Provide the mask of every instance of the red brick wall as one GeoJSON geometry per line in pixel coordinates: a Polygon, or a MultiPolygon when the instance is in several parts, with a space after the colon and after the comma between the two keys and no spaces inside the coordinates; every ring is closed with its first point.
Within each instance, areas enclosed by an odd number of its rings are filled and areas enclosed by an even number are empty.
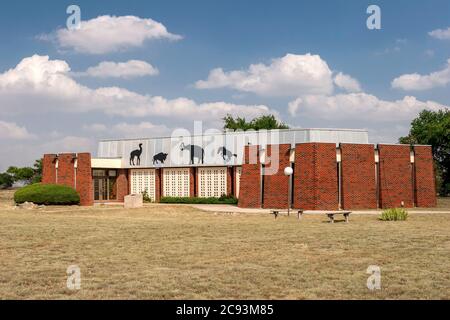
{"type": "Polygon", "coordinates": [[[78,158],[77,162],[76,181],[76,190],[80,196],[80,205],[85,206],[89,206],[93,205],[94,201],[93,196],[93,185],[91,163],[91,155],[88,153],[81,153],[77,155],[78,158]]]}
{"type": "Polygon", "coordinates": [[[278,164],[266,163],[266,173],[264,176],[264,189],[263,208],[288,208],[288,202],[289,177],[284,175],[284,169],[290,165],[290,152],[291,144],[282,144],[277,146],[268,145],[266,153],[267,157],[272,157],[276,151],[278,153],[272,161],[278,161],[278,164]],[[271,165],[275,169],[278,165],[278,170],[272,174],[268,175],[268,169],[271,165]]]}
{"type": "Polygon", "coordinates": [[[436,200],[436,191],[435,180],[434,163],[432,153],[432,148],[429,146],[414,146],[415,160],[415,200],[416,206],[421,207],[434,207],[437,205],[436,200]]]}
{"type": "Polygon", "coordinates": [[[238,206],[244,208],[257,208],[261,207],[261,199],[260,201],[261,193],[261,169],[259,159],[258,146],[245,146],[244,153],[244,162],[242,166],[242,172],[240,184],[240,193],[239,202],[238,206]],[[252,153],[255,158],[256,163],[250,163],[252,153]]]}
{"type": "Polygon", "coordinates": [[[47,184],[55,184],[56,182],[56,168],[55,170],[56,159],[57,155],[51,154],[46,154],[48,155],[44,155],[42,165],[43,166],[42,171],[43,169],[42,178],[42,183],[47,184]]]}
{"type": "Polygon", "coordinates": [[[338,191],[337,172],[336,149],[336,144],[332,143],[305,143],[296,145],[294,181],[294,207],[299,209],[312,210],[338,210],[338,191]]]}
{"type": "Polygon", "coordinates": [[[378,145],[380,163],[379,164],[380,198],[380,207],[385,208],[400,207],[403,200],[405,207],[413,207],[412,167],[410,161],[410,145],[378,145]]]}
{"type": "Polygon", "coordinates": [[[342,207],[345,209],[377,209],[377,203],[376,194],[377,196],[375,173],[375,156],[374,145],[354,144],[341,144],[341,177],[342,207]]]}
{"type": "Polygon", "coordinates": [[[77,156],[74,154],[60,154],[58,157],[58,161],[57,182],[58,184],[63,185],[70,187],[75,188],[75,179],[74,158],[77,156]]]}
{"type": "Polygon", "coordinates": [[[125,196],[129,194],[128,169],[119,169],[117,178],[116,183],[117,201],[123,202],[125,197],[125,196]]]}

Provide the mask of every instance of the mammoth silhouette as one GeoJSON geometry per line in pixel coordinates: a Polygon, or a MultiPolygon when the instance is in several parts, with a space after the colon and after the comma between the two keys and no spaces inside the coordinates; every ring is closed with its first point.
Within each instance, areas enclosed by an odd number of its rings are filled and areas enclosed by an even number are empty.
{"type": "Polygon", "coordinates": [[[185,145],[183,142],[180,147],[181,151],[183,151],[188,150],[190,153],[190,164],[194,164],[194,159],[196,158],[198,159],[198,163],[204,164],[204,158],[205,152],[203,148],[199,146],[193,145],[185,145]]]}
{"type": "Polygon", "coordinates": [[[139,149],[132,151],[130,155],[130,166],[136,166],[134,165],[140,166],[142,151],[143,153],[143,147],[142,149],[143,143],[139,144],[139,149]],[[136,163],[135,161],[136,158],[136,163]]]}

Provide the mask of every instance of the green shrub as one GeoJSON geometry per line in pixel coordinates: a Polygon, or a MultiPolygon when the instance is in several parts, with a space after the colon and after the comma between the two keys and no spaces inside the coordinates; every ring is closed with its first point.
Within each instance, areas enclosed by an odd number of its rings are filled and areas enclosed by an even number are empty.
{"type": "Polygon", "coordinates": [[[380,219],[383,221],[403,221],[407,219],[408,215],[408,213],[406,209],[402,208],[393,208],[391,209],[387,209],[383,211],[380,219]]]}
{"type": "Polygon", "coordinates": [[[143,195],[143,199],[144,203],[150,203],[154,202],[152,198],[149,195],[146,189],[142,194],[143,195]]]}
{"type": "Polygon", "coordinates": [[[78,193],[72,188],[66,186],[46,184],[42,184],[38,183],[24,187],[15,192],[14,197],[15,202],[18,204],[26,202],[31,202],[40,205],[78,205],[80,202],[80,197],[78,193]]]}
{"type": "Polygon", "coordinates": [[[160,202],[162,203],[171,204],[227,204],[234,205],[238,203],[238,199],[232,196],[228,196],[224,195],[219,198],[212,197],[210,198],[185,197],[162,197],[160,202]]]}

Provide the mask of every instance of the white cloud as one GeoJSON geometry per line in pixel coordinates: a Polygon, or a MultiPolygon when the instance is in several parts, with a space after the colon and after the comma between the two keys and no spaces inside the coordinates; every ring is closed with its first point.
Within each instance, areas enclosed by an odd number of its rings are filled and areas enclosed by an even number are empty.
{"type": "Polygon", "coordinates": [[[61,48],[72,49],[80,53],[95,54],[102,54],[119,51],[135,47],[139,47],[143,45],[145,41],[159,39],[178,40],[183,37],[170,33],[163,24],[151,19],[145,19],[134,16],[113,16],[105,15],[86,21],[82,21],[79,29],[70,30],[66,28],[59,29],[53,34],[40,36],[41,39],[54,39],[61,48]]]}
{"type": "Polygon", "coordinates": [[[450,27],[446,28],[448,29],[437,29],[430,32],[429,33],[430,36],[437,39],[442,40],[449,40],[450,38],[450,27]]]}
{"type": "Polygon", "coordinates": [[[153,136],[162,136],[170,133],[170,129],[163,125],[156,125],[149,122],[143,122],[136,124],[132,124],[123,122],[115,125],[112,127],[112,131],[117,135],[121,137],[128,138],[139,138],[153,136]]]}
{"type": "Polygon", "coordinates": [[[348,75],[341,72],[339,72],[334,78],[334,82],[336,86],[343,89],[348,92],[360,92],[361,90],[361,86],[359,82],[355,79],[348,75]]]}
{"type": "Polygon", "coordinates": [[[376,125],[380,128],[386,126],[386,123],[399,123],[412,120],[422,109],[436,110],[446,107],[433,101],[421,101],[411,96],[406,96],[402,100],[390,101],[382,100],[373,95],[365,93],[351,93],[347,94],[340,94],[332,96],[315,95],[311,95],[300,98],[293,101],[288,105],[292,115],[305,115],[317,119],[336,121],[362,121],[370,122],[376,125]]]}
{"type": "Polygon", "coordinates": [[[107,126],[103,124],[96,123],[92,123],[94,124],[83,125],[82,129],[87,132],[96,133],[101,133],[107,131],[107,126]]]}
{"type": "Polygon", "coordinates": [[[394,79],[391,84],[393,88],[407,90],[426,90],[431,89],[437,87],[442,87],[447,85],[450,81],[450,58],[446,65],[442,70],[432,73],[428,75],[421,75],[417,73],[400,75],[401,76],[394,79]]]}
{"type": "Polygon", "coordinates": [[[273,59],[269,65],[261,64],[253,64],[246,70],[237,70],[228,72],[224,72],[222,68],[218,68],[211,71],[207,79],[196,82],[196,88],[201,89],[224,88],[229,88],[245,92],[250,92],[265,96],[297,96],[305,94],[331,94],[333,90],[333,85],[332,72],[329,68],[327,63],[318,55],[313,55],[309,54],[302,55],[288,54],[281,58],[273,59]]]}
{"type": "Polygon", "coordinates": [[[80,76],[86,76],[100,78],[121,78],[128,79],[137,77],[150,76],[154,76],[159,74],[158,69],[154,67],[150,64],[144,61],[136,60],[128,60],[130,61],[117,63],[115,62],[105,61],[100,63],[96,66],[88,68],[85,72],[79,73],[75,73],[75,75],[80,76]]]}
{"type": "Polygon", "coordinates": [[[288,107],[288,111],[291,116],[296,116],[299,108],[303,101],[301,98],[297,98],[296,100],[289,102],[288,107]]]}
{"type": "Polygon", "coordinates": [[[7,139],[20,140],[34,139],[35,135],[29,133],[27,129],[16,124],[16,123],[1,121],[0,119],[0,139],[3,140],[7,139]]]}
{"type": "Polygon", "coordinates": [[[105,114],[129,117],[158,116],[184,121],[195,120],[211,121],[211,119],[219,120],[228,113],[248,117],[253,117],[263,114],[276,112],[263,105],[245,105],[222,102],[199,103],[187,98],[168,99],[158,96],[143,95],[123,88],[115,87],[108,87],[92,89],[78,83],[70,77],[70,66],[63,60],[50,60],[48,56],[34,56],[24,59],[14,68],[0,75],[0,113],[12,114],[29,113],[41,114],[46,111],[71,112],[75,113],[90,112],[101,112],[105,114]]]}
{"type": "Polygon", "coordinates": [[[321,126],[325,123],[329,127],[354,128],[368,129],[369,133],[369,141],[373,143],[397,143],[399,137],[407,135],[409,130],[411,121],[424,109],[437,111],[437,110],[449,108],[434,101],[421,101],[416,98],[411,96],[407,96],[402,99],[393,101],[382,100],[375,96],[365,93],[348,93],[330,96],[316,95],[312,95],[299,98],[289,103],[288,109],[291,115],[300,121],[304,121],[309,126],[321,126]]]}

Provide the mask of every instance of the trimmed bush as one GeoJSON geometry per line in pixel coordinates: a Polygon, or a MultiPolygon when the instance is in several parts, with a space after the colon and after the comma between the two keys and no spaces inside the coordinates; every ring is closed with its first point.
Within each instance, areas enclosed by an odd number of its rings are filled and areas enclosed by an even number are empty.
{"type": "Polygon", "coordinates": [[[26,202],[31,202],[40,205],[78,205],[80,202],[80,196],[73,188],[65,186],[48,184],[42,184],[38,183],[24,187],[15,192],[14,197],[15,203],[20,204],[26,202]]]}
{"type": "Polygon", "coordinates": [[[407,219],[408,215],[408,213],[406,209],[402,208],[393,208],[391,209],[387,209],[383,211],[380,220],[385,221],[403,221],[407,219]]]}
{"type": "Polygon", "coordinates": [[[185,197],[162,197],[160,202],[162,203],[171,204],[227,204],[234,205],[238,203],[238,199],[234,197],[230,196],[223,196],[219,198],[214,197],[210,198],[185,197]]]}

